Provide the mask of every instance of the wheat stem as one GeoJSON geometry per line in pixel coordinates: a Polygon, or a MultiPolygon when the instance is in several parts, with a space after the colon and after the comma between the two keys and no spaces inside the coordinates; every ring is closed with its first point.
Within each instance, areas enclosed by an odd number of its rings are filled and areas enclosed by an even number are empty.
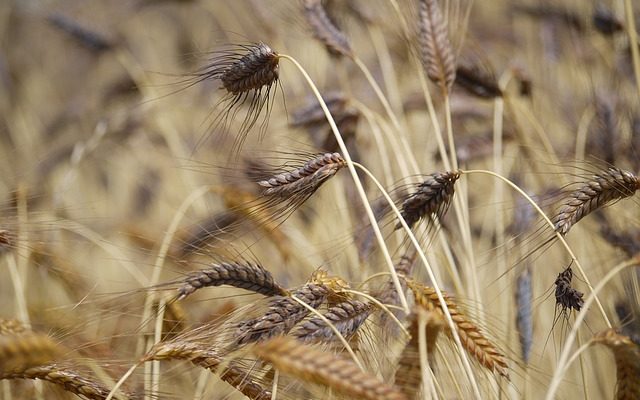
{"type": "Polygon", "coordinates": [[[140,364],[141,363],[137,363],[133,365],[132,365],[128,371],[118,380],[109,393],[105,400],[112,400],[113,398],[117,393],[120,388],[125,382],[133,373],[135,370],[140,364]]]}
{"type": "MultiPolygon", "coordinates": [[[[157,284],[160,278],[166,256],[171,242],[178,228],[179,224],[189,207],[198,199],[210,191],[210,186],[201,186],[193,191],[182,203],[177,210],[165,234],[156,258],[151,278],[149,284],[152,286],[157,284]]],[[[156,398],[160,377],[160,364],[158,360],[151,363],[151,391],[150,398],[156,398]]],[[[154,331],[154,343],[158,343],[161,339],[164,310],[163,306],[159,306],[157,313],[154,331]]],[[[145,300],[145,304],[142,319],[142,325],[148,320],[152,311],[152,306],[156,298],[156,291],[150,291],[145,300]]],[[[149,364],[145,364],[145,370],[147,370],[149,364]]],[[[164,304],[164,300],[161,300],[162,304],[164,304]]]]}
{"type": "Polygon", "coordinates": [[[322,97],[313,81],[306,71],[294,58],[287,55],[281,54],[280,57],[293,63],[303,76],[320,104],[323,110],[342,153],[346,161],[358,193],[366,212],[381,250],[390,272],[395,287],[398,292],[400,301],[406,313],[409,313],[409,307],[399,279],[395,270],[394,265],[380,229],[361,182],[354,167],[353,161],[334,120],[322,97]]]}

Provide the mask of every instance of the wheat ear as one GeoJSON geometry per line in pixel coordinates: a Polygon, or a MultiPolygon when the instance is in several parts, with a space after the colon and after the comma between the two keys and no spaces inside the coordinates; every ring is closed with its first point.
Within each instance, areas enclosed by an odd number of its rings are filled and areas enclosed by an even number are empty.
{"type": "MultiPolygon", "coordinates": [[[[68,367],[55,364],[37,366],[7,373],[0,373],[0,379],[19,379],[42,380],[52,383],[61,387],[66,391],[91,400],[104,400],[109,395],[110,389],[98,382],[68,367]]],[[[125,393],[125,398],[129,399],[134,397],[125,393]]]]}
{"type": "Polygon", "coordinates": [[[243,372],[239,366],[231,364],[225,364],[220,356],[215,350],[209,349],[205,349],[198,345],[183,341],[175,341],[157,344],[142,361],[179,360],[188,360],[193,364],[211,371],[219,376],[224,381],[239,391],[252,400],[271,400],[271,392],[264,388],[258,383],[252,380],[250,374],[243,372]]]}
{"type": "Polygon", "coordinates": [[[14,335],[21,334],[25,332],[29,331],[28,327],[18,320],[14,319],[6,319],[0,318],[0,335],[14,335]]]}
{"type": "MultiPolygon", "coordinates": [[[[443,292],[444,299],[455,325],[458,334],[465,349],[483,366],[505,377],[509,378],[508,366],[507,361],[501,351],[484,336],[479,327],[462,312],[459,309],[454,300],[443,292]]],[[[413,281],[408,281],[408,286],[413,292],[416,303],[428,310],[441,310],[441,306],[436,293],[434,289],[413,281]]],[[[446,332],[451,335],[450,329],[446,332]]]]}
{"type": "Polygon", "coordinates": [[[454,57],[447,31],[447,26],[439,7],[437,0],[420,0],[419,9],[419,23],[420,33],[418,39],[420,50],[420,54],[423,67],[429,79],[440,85],[444,90],[449,90],[455,79],[456,75],[456,69],[454,57]]]}
{"type": "MultiPolygon", "coordinates": [[[[372,311],[371,305],[357,300],[349,300],[340,303],[328,309],[324,316],[347,340],[354,335],[370,315],[372,311]]],[[[335,340],[335,333],[322,319],[315,317],[303,322],[291,335],[302,341],[306,342],[335,340]]]]}
{"type": "Polygon", "coordinates": [[[351,46],[347,37],[336,27],[327,14],[320,0],[304,0],[303,4],[304,8],[304,17],[311,28],[313,32],[314,37],[324,44],[328,51],[334,55],[341,55],[351,57],[353,53],[351,46]]]}
{"type": "Polygon", "coordinates": [[[630,172],[614,167],[612,167],[593,176],[591,180],[583,183],[578,189],[572,192],[564,202],[564,204],[553,220],[556,232],[562,235],[566,235],[573,225],[592,212],[602,207],[612,201],[628,197],[633,196],[640,186],[640,183],[637,176],[630,172]]]}
{"type": "Polygon", "coordinates": [[[207,268],[195,272],[189,275],[178,289],[178,299],[183,299],[203,287],[227,285],[248,290],[268,296],[282,295],[286,295],[286,290],[276,283],[271,273],[258,264],[249,262],[239,261],[234,262],[225,262],[213,264],[207,268]]]}
{"type": "Polygon", "coordinates": [[[308,196],[312,194],[327,180],[335,175],[338,171],[346,166],[346,162],[339,153],[327,153],[318,156],[308,161],[301,167],[293,171],[283,173],[257,183],[265,188],[264,195],[282,198],[290,198],[291,196],[300,195],[308,196]]]}
{"type": "MultiPolygon", "coordinates": [[[[288,333],[294,326],[309,314],[309,310],[288,296],[271,299],[270,305],[264,316],[240,322],[237,325],[234,345],[243,345],[254,342],[266,340],[272,337],[288,333]]],[[[324,302],[329,291],[325,286],[310,283],[297,290],[292,292],[291,294],[311,307],[316,308],[324,302]]]]}
{"type": "MultiPolygon", "coordinates": [[[[431,175],[416,187],[416,191],[410,195],[402,204],[402,216],[410,227],[414,227],[415,223],[424,218],[433,217],[439,219],[443,217],[446,212],[455,192],[455,182],[460,178],[460,171],[449,171],[451,172],[435,173],[431,175]]],[[[402,224],[397,224],[395,229],[400,229],[402,224]]]]}
{"type": "Polygon", "coordinates": [[[15,335],[6,335],[0,336],[0,373],[9,373],[15,370],[20,370],[35,366],[41,365],[54,360],[63,353],[63,349],[48,336],[43,334],[31,333],[20,333],[15,335]]]}
{"type": "Polygon", "coordinates": [[[361,371],[357,365],[350,361],[341,358],[331,353],[320,350],[316,347],[304,344],[288,337],[278,337],[256,345],[252,350],[259,358],[271,364],[281,373],[290,375],[302,381],[321,385],[330,388],[335,392],[353,398],[368,400],[400,400],[406,398],[400,390],[383,382],[376,377],[361,371]]]}

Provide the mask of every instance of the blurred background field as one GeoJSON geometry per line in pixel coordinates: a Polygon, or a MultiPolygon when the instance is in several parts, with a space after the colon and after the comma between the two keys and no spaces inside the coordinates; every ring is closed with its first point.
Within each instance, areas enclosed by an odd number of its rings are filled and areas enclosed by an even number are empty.
{"type": "MultiPolygon", "coordinates": [[[[284,288],[300,288],[319,267],[349,283],[351,288],[375,295],[389,272],[347,170],[339,173],[299,206],[274,215],[278,207],[260,202],[263,195],[250,172],[293,168],[319,153],[340,151],[322,114],[313,122],[303,122],[306,108],[318,105],[299,71],[287,59],[279,62],[279,82],[240,151],[234,147],[248,104],[240,105],[226,125],[214,123],[225,108],[215,104],[226,94],[219,81],[205,80],[193,85],[193,73],[217,58],[214,52],[230,44],[265,43],[278,53],[292,56],[305,68],[331,107],[352,158],[372,171],[399,204],[429,174],[446,171],[437,131],[445,135],[449,115],[459,169],[493,171],[514,181],[553,217],[574,185],[613,165],[636,174],[640,171],[640,65],[633,65],[630,20],[640,21],[640,7],[635,3],[628,19],[624,1],[492,1],[448,0],[439,2],[455,56],[458,78],[446,97],[438,85],[427,81],[419,60],[418,0],[331,0],[322,3],[332,21],[349,40],[355,57],[332,54],[315,36],[303,11],[303,2],[247,0],[171,0],[73,1],[5,0],[0,5],[0,266],[6,279],[0,280],[0,319],[20,321],[29,330],[49,336],[63,351],[47,361],[83,372],[109,388],[158,341],[153,301],[166,304],[180,278],[215,261],[243,259],[260,262],[284,288]],[[497,86],[498,96],[465,79],[465,71],[483,76],[497,86]],[[355,59],[366,65],[390,104],[386,110],[355,59]]],[[[640,292],[637,268],[640,241],[638,194],[586,217],[565,236],[594,287],[616,266],[636,257],[607,283],[598,295],[607,319],[592,302],[574,342],[565,343],[577,313],[557,308],[554,281],[569,264],[574,268],[573,284],[587,299],[592,292],[551,229],[519,194],[488,175],[462,174],[450,210],[435,224],[424,221],[413,228],[442,288],[450,294],[509,361],[509,380],[473,361],[471,365],[482,398],[544,398],[565,346],[575,349],[594,340],[562,373],[557,398],[613,398],[622,373],[607,346],[595,345],[597,335],[611,327],[630,339],[631,375],[639,378],[640,292]],[[524,333],[516,323],[519,309],[529,310],[532,330],[524,333]],[[531,296],[517,296],[521,279],[529,279],[531,296]]],[[[183,361],[141,365],[124,384],[132,398],[232,399],[244,396],[214,374],[183,361]]],[[[164,309],[163,341],[226,318],[241,318],[249,305],[266,308],[264,296],[225,286],[205,289],[164,309]]],[[[408,337],[386,325],[377,310],[359,333],[355,353],[368,373],[391,385],[408,337]]],[[[425,390],[417,398],[474,398],[477,394],[465,373],[461,353],[449,338],[440,335],[433,365],[434,393],[425,390]]],[[[386,210],[378,188],[361,173],[372,208],[381,211],[380,224],[394,263],[412,250],[406,236],[394,229],[397,219],[386,210]]],[[[53,383],[20,379],[0,380],[0,399],[63,399],[76,397],[53,383]]],[[[351,398],[296,378],[282,379],[274,398],[351,398]]],[[[274,372],[261,364],[254,374],[246,353],[246,374],[271,390],[274,372]]],[[[411,275],[416,281],[432,285],[419,259],[411,275]]],[[[349,356],[343,350],[328,346],[323,350],[349,356]]]]}

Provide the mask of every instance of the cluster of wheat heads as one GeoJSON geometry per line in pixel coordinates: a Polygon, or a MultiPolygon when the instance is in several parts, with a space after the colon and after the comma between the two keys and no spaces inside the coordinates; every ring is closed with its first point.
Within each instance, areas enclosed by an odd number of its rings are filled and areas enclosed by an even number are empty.
{"type": "Polygon", "coordinates": [[[640,398],[640,180],[640,90],[639,7],[630,0],[587,2],[432,0],[227,0],[24,1],[0,1],[0,267],[7,277],[0,284],[0,399],[469,399],[640,398]]]}

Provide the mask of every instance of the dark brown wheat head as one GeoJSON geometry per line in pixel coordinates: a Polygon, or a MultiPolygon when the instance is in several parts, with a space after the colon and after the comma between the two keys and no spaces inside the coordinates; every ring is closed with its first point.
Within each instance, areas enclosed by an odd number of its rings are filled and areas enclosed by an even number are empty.
{"type": "Polygon", "coordinates": [[[556,288],[555,290],[556,304],[563,312],[567,310],[571,311],[572,310],[580,311],[584,303],[583,297],[583,293],[575,289],[571,285],[573,273],[570,265],[563,271],[559,273],[555,281],[556,288]]]}
{"type": "Polygon", "coordinates": [[[297,169],[289,172],[282,173],[257,183],[264,188],[264,196],[283,198],[297,197],[301,196],[306,198],[313,194],[322,184],[335,175],[338,171],[346,166],[346,162],[339,153],[325,153],[307,161],[304,165],[297,169]]]}
{"type": "Polygon", "coordinates": [[[276,283],[271,273],[258,264],[244,261],[238,261],[234,262],[225,262],[213,264],[209,267],[190,274],[178,289],[178,299],[183,299],[201,288],[205,287],[227,285],[248,290],[265,295],[265,296],[286,295],[287,291],[276,283]]]}
{"type": "MultiPolygon", "coordinates": [[[[424,218],[434,218],[441,219],[446,212],[455,192],[455,182],[460,178],[460,171],[449,171],[451,172],[436,173],[432,174],[423,182],[416,187],[416,191],[409,195],[407,199],[403,201],[401,208],[401,214],[409,227],[413,227],[418,221],[424,218]]],[[[398,223],[395,228],[399,230],[402,226],[398,223]]]]}

